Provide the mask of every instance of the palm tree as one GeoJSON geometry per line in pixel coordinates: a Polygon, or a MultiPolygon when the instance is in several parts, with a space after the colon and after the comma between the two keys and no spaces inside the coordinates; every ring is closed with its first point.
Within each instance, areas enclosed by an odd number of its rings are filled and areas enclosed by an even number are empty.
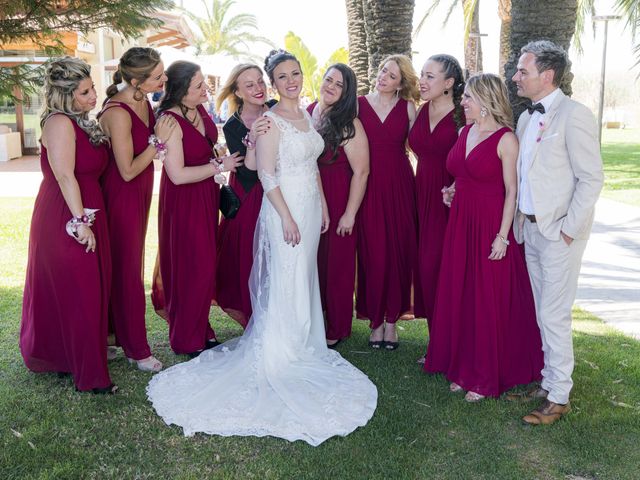
{"type": "MultiPolygon", "coordinates": [[[[627,24],[631,29],[632,37],[634,41],[637,41],[637,35],[640,28],[640,0],[616,0],[616,8],[627,17],[627,24]]],[[[640,66],[640,43],[636,43],[634,46],[634,50],[637,60],[636,64],[634,66],[640,66]]]]}
{"type": "Polygon", "coordinates": [[[411,56],[411,30],[415,1],[411,0],[346,0],[349,38],[350,60],[357,59],[357,70],[359,85],[363,91],[368,91],[371,83],[376,74],[379,64],[385,56],[399,53],[411,56]],[[368,74],[366,78],[361,70],[363,55],[361,48],[366,45],[368,56],[367,64],[368,68],[368,74]],[[364,19],[364,30],[362,26],[362,19],[364,19]]]}
{"type": "Polygon", "coordinates": [[[197,15],[185,9],[185,13],[199,26],[204,39],[198,44],[199,53],[229,55],[238,58],[260,59],[257,55],[250,53],[250,44],[255,43],[262,43],[273,46],[270,40],[257,34],[258,29],[257,20],[254,15],[242,13],[229,17],[229,12],[237,0],[200,0],[205,9],[206,16],[197,15]]]}
{"type": "MultiPolygon", "coordinates": [[[[464,64],[465,68],[470,75],[479,72],[483,70],[482,61],[482,54],[480,38],[469,36],[471,32],[479,33],[479,0],[451,0],[448,6],[448,10],[443,23],[443,26],[447,25],[453,12],[458,5],[462,3],[463,14],[464,18],[464,64]]],[[[441,0],[434,0],[423,16],[420,20],[413,34],[413,38],[417,37],[429,17],[441,4],[441,0]]]]}
{"type": "Polygon", "coordinates": [[[354,71],[358,80],[358,94],[363,95],[369,92],[368,71],[369,54],[367,48],[367,42],[363,9],[363,0],[346,0],[348,30],[349,64],[354,71]]]}
{"type": "MultiPolygon", "coordinates": [[[[575,29],[578,6],[578,0],[557,0],[553,2],[540,2],[528,0],[511,0],[511,29],[509,39],[509,55],[504,67],[504,71],[515,118],[524,110],[527,101],[517,96],[515,84],[510,80],[516,70],[521,47],[533,39],[544,39],[550,40],[568,51],[575,29]]],[[[571,82],[574,76],[569,71],[560,87],[566,94],[571,95],[571,82]]]]}

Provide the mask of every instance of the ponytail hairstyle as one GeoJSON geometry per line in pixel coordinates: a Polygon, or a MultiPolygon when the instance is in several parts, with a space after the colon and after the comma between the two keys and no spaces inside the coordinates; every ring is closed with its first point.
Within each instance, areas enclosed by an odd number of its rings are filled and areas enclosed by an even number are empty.
{"type": "Polygon", "coordinates": [[[392,54],[383,59],[378,68],[378,73],[382,70],[387,62],[392,61],[398,65],[400,71],[401,81],[398,95],[405,100],[416,103],[420,101],[420,95],[418,83],[418,77],[412,64],[411,60],[408,56],[399,54],[392,54]]]}
{"type": "Polygon", "coordinates": [[[268,76],[272,87],[274,84],[274,78],[273,73],[275,68],[281,63],[288,60],[292,60],[296,62],[301,71],[300,63],[294,55],[282,49],[278,50],[271,50],[265,59],[264,69],[268,76]]]}
{"type": "Polygon", "coordinates": [[[52,61],[46,68],[44,81],[45,87],[45,96],[44,107],[41,117],[40,126],[43,127],[48,118],[55,114],[60,113],[69,117],[88,135],[91,143],[96,146],[108,141],[108,137],[103,132],[100,126],[96,121],[89,118],[89,112],[77,111],[74,107],[74,92],[78,89],[80,82],[90,77],[91,67],[84,61],[74,57],[66,56],[52,61]]]}
{"type": "Polygon", "coordinates": [[[182,99],[186,96],[192,80],[196,73],[200,71],[200,66],[192,62],[180,60],[173,63],[166,71],[167,79],[165,86],[165,92],[160,104],[157,109],[158,116],[165,111],[176,106],[182,106],[182,99]]]}
{"type": "Polygon", "coordinates": [[[357,116],[358,103],[357,102],[357,80],[355,74],[351,68],[342,63],[336,63],[327,68],[323,78],[333,69],[338,71],[342,74],[343,80],[342,94],[338,100],[332,105],[328,106],[322,114],[318,128],[318,132],[322,137],[325,143],[325,151],[332,151],[332,156],[328,163],[333,163],[338,155],[338,149],[342,143],[355,137],[355,131],[354,120],[357,116]]]}
{"type": "Polygon", "coordinates": [[[242,109],[243,101],[240,97],[235,94],[238,87],[237,81],[239,76],[246,71],[251,69],[255,69],[260,72],[261,77],[262,75],[262,71],[259,66],[252,63],[243,63],[234,67],[217,97],[216,102],[216,107],[219,111],[225,99],[227,100],[230,116],[242,109]]]}
{"type": "Polygon", "coordinates": [[[155,49],[146,47],[132,47],[125,52],[120,59],[117,71],[113,74],[113,82],[107,89],[105,103],[119,91],[118,87],[123,81],[132,86],[132,80],[137,80],[136,90],[133,96],[135,100],[139,101],[144,99],[144,94],[140,89],[140,84],[144,83],[150,76],[153,71],[161,61],[160,55],[155,49]]]}
{"type": "Polygon", "coordinates": [[[454,120],[458,129],[463,127],[465,124],[464,110],[461,104],[462,96],[464,92],[465,84],[463,71],[457,59],[450,55],[444,54],[438,54],[430,57],[427,59],[439,63],[446,80],[450,78],[454,79],[453,87],[451,89],[452,98],[454,105],[454,120]]]}

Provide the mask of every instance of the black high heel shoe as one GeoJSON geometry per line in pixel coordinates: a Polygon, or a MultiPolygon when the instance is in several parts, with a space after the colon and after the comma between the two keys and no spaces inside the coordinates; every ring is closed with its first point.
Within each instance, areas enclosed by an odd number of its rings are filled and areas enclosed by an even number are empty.
{"type": "MultiPolygon", "coordinates": [[[[118,387],[114,384],[109,385],[111,386],[105,387],[100,387],[89,390],[86,392],[90,392],[94,394],[114,394],[118,391],[118,387]]],[[[78,392],[82,392],[84,391],[80,391],[76,386],[76,391],[78,392]]]]}
{"type": "Polygon", "coordinates": [[[210,339],[205,342],[205,350],[213,348],[221,344],[221,343],[217,341],[217,339],[213,338],[215,339],[210,339]]]}

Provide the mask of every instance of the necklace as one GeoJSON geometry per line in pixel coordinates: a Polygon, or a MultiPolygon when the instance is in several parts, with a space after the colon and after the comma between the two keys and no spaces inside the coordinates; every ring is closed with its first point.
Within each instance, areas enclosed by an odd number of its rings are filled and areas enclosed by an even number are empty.
{"type": "Polygon", "coordinates": [[[189,121],[192,125],[197,126],[198,122],[199,124],[200,117],[197,112],[195,107],[192,108],[180,103],[180,109],[182,114],[185,119],[189,121]],[[188,113],[191,111],[195,111],[193,119],[189,118],[188,113]]]}

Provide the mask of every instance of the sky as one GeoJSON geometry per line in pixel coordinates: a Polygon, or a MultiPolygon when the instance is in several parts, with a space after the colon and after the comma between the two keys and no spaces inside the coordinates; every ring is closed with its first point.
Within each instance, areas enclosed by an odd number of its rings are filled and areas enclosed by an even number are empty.
{"type": "MultiPolygon", "coordinates": [[[[346,9],[344,0],[237,0],[230,14],[249,13],[256,16],[261,35],[271,39],[278,46],[283,45],[286,32],[292,31],[301,38],[318,60],[319,65],[323,65],[333,51],[341,47],[348,48],[346,9]]],[[[463,41],[462,10],[460,5],[453,13],[446,27],[442,25],[448,2],[443,1],[430,20],[424,26],[421,33],[413,42],[414,64],[419,70],[428,56],[438,53],[446,53],[454,55],[463,62],[463,41]]],[[[499,18],[497,12],[497,0],[481,0],[480,5],[480,31],[489,35],[482,40],[484,71],[498,73],[499,18]]],[[[607,58],[607,72],[627,73],[635,62],[632,52],[631,36],[628,29],[624,29],[624,20],[609,23],[607,58]]],[[[589,22],[583,40],[585,52],[581,58],[576,52],[569,52],[573,63],[574,74],[600,72],[603,38],[602,24],[598,25],[595,38],[589,22]]],[[[613,0],[596,0],[596,14],[613,14],[613,0]]],[[[419,19],[431,4],[431,0],[415,0],[415,18],[419,19]]],[[[201,0],[183,0],[184,7],[194,12],[201,11],[201,0]]],[[[269,47],[258,44],[255,49],[257,53],[268,53],[269,47]]],[[[634,70],[633,76],[637,75],[638,70],[634,70]]]]}

